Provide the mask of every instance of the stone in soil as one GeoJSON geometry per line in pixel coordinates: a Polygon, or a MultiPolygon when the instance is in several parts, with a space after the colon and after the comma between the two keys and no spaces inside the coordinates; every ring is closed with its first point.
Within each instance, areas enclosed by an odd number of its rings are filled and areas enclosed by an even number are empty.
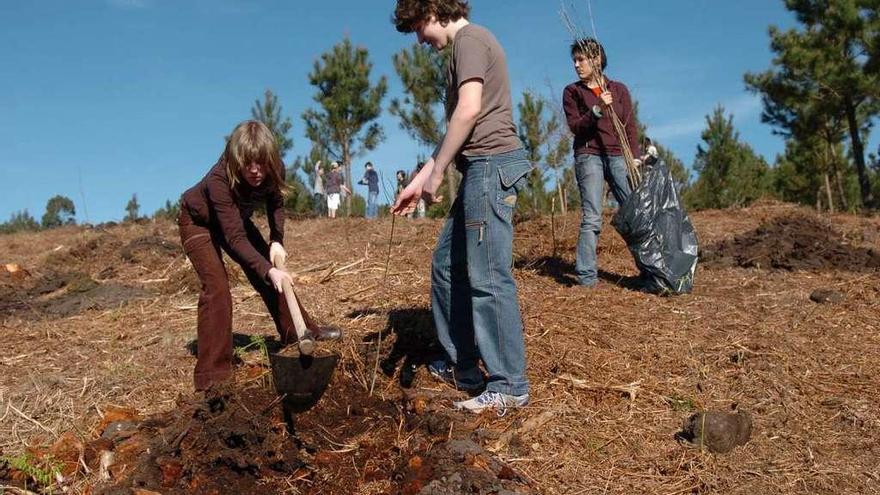
{"type": "Polygon", "coordinates": [[[685,421],[680,432],[676,435],[677,439],[682,440],[694,446],[702,448],[714,453],[725,453],[731,451],[734,447],[746,444],[750,439],[752,428],[752,418],[746,411],[731,412],[719,411],[709,411],[694,414],[685,421]]]}
{"type": "Polygon", "coordinates": [[[844,301],[845,297],[844,294],[839,291],[832,289],[815,289],[810,295],[810,300],[820,304],[836,304],[844,301]]]}

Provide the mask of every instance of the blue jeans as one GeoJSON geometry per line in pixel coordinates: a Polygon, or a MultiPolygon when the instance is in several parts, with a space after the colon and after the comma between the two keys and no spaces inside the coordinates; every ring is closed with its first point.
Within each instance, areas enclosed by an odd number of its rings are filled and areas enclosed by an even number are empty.
{"type": "Polygon", "coordinates": [[[378,191],[369,191],[368,194],[366,208],[366,218],[371,219],[377,217],[378,213],[378,208],[377,201],[378,191]]]}
{"type": "Polygon", "coordinates": [[[597,283],[596,247],[602,224],[602,214],[604,182],[608,181],[610,189],[618,204],[622,204],[631,192],[625,160],[622,156],[615,156],[582,154],[576,157],[575,166],[576,178],[581,198],[582,216],[577,246],[575,271],[578,281],[581,285],[591,286],[597,283]]]}
{"type": "Polygon", "coordinates": [[[528,394],[523,326],[512,269],[513,216],[518,193],[526,184],[526,175],[532,168],[523,150],[519,150],[483,157],[462,157],[459,162],[462,178],[457,197],[438,239],[432,262],[432,312],[439,339],[456,371],[474,370],[481,358],[489,376],[485,387],[489,391],[517,395],[528,394]]]}

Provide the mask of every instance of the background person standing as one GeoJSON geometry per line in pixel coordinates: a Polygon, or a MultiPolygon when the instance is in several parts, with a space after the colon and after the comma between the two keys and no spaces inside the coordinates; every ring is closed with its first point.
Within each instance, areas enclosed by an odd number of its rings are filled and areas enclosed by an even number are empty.
{"type": "Polygon", "coordinates": [[[343,183],[344,178],[340,172],[340,167],[338,163],[334,161],[331,165],[331,170],[326,176],[325,185],[325,189],[327,196],[328,218],[335,218],[336,214],[341,202],[341,191],[346,191],[349,195],[351,192],[343,183]]]}
{"type": "Polygon", "coordinates": [[[372,163],[368,161],[365,165],[365,173],[361,180],[358,181],[358,184],[368,186],[368,192],[365,215],[367,219],[373,219],[377,217],[378,213],[378,207],[377,200],[379,192],[379,179],[378,174],[374,169],[372,163]]]}
{"type": "Polygon", "coordinates": [[[576,253],[576,275],[580,286],[593,287],[598,281],[596,249],[602,224],[603,196],[604,185],[607,180],[617,204],[623,204],[631,192],[622,146],[615,129],[609,108],[612,107],[624,126],[633,157],[639,157],[637,133],[637,125],[629,92],[623,83],[605,78],[603,73],[607,65],[607,58],[603,47],[593,38],[585,38],[574,42],[570,49],[573,64],[579,80],[568,85],[563,91],[563,108],[569,128],[574,136],[575,174],[581,198],[582,215],[576,253]]]}
{"type": "Polygon", "coordinates": [[[322,162],[319,160],[315,165],[315,173],[313,189],[313,201],[315,212],[318,216],[323,216],[326,209],[326,196],[324,184],[324,172],[321,166],[322,162]]]}

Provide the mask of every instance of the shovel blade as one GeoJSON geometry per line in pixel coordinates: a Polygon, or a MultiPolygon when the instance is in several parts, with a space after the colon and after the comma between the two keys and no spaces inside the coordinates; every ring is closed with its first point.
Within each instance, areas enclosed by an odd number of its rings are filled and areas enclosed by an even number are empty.
{"type": "Polygon", "coordinates": [[[339,358],[337,354],[331,353],[323,356],[307,355],[299,354],[290,356],[270,353],[269,358],[276,392],[283,397],[282,402],[286,413],[297,413],[306,411],[316,405],[326,390],[331,380],[339,358]]]}

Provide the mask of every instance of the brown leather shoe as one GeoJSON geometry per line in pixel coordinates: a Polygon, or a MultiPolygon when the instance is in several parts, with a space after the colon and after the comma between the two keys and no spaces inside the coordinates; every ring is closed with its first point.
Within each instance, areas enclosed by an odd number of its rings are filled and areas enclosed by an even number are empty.
{"type": "Polygon", "coordinates": [[[340,328],[333,326],[321,326],[310,330],[312,335],[315,340],[320,341],[339,340],[342,336],[342,331],[340,328]]]}

